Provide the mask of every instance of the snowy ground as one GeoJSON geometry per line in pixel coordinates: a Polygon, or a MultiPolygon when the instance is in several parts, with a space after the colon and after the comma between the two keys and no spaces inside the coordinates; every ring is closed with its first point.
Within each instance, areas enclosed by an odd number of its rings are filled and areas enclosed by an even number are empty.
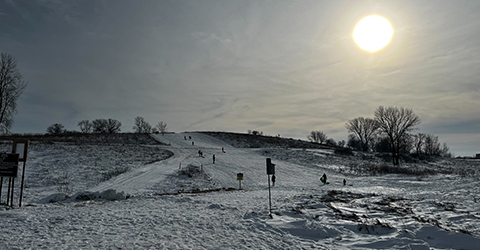
{"type": "Polygon", "coordinates": [[[30,151],[27,166],[24,206],[14,208],[0,207],[0,249],[262,249],[480,249],[480,181],[478,177],[462,177],[458,175],[409,176],[389,175],[371,177],[340,174],[341,161],[328,150],[251,149],[235,148],[223,141],[201,133],[153,135],[170,146],[144,145],[115,147],[98,145],[91,148],[72,145],[57,147],[36,146],[30,151]],[[269,216],[268,183],[264,160],[269,153],[276,166],[276,183],[272,190],[272,217],[269,216]],[[194,174],[192,178],[179,174],[179,169],[188,167],[205,172],[194,174]],[[329,185],[320,185],[319,178],[324,173],[328,174],[329,185]],[[236,176],[240,172],[244,174],[241,191],[236,176]],[[54,195],[59,191],[66,191],[69,197],[54,195]],[[111,172],[122,173],[105,181],[111,172]],[[204,158],[198,156],[198,150],[203,150],[204,158]],[[295,160],[283,161],[279,159],[291,159],[293,154],[295,160]],[[184,136],[192,136],[192,140],[185,140],[184,136]],[[344,178],[348,181],[345,187],[342,182],[344,178]],[[217,159],[213,165],[213,153],[217,159]]]}

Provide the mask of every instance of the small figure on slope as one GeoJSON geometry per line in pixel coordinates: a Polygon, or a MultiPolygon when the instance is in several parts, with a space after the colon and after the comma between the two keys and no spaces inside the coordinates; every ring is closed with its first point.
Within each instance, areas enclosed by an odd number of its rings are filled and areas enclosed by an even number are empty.
{"type": "Polygon", "coordinates": [[[276,186],[275,185],[276,178],[275,175],[272,175],[272,179],[271,177],[272,182],[272,186],[276,186]]]}
{"type": "Polygon", "coordinates": [[[215,155],[214,153],[212,159],[213,157],[213,164],[215,164],[215,155]]]}
{"type": "Polygon", "coordinates": [[[320,180],[324,185],[327,184],[327,177],[325,173],[324,173],[320,179],[320,180]]]}

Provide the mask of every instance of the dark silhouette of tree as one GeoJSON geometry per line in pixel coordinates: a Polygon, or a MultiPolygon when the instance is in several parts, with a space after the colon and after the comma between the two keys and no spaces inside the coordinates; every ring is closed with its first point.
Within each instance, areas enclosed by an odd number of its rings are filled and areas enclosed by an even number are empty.
{"type": "Polygon", "coordinates": [[[252,133],[250,134],[257,136],[258,135],[262,136],[263,135],[263,131],[260,131],[254,130],[250,132],[252,133]]]}
{"type": "Polygon", "coordinates": [[[347,144],[346,144],[348,148],[350,148],[352,150],[362,150],[361,142],[360,141],[357,137],[352,134],[349,134],[348,137],[347,144]]]}
{"type": "Polygon", "coordinates": [[[79,122],[78,125],[79,126],[82,133],[91,133],[93,129],[93,123],[88,120],[83,120],[79,122]]]}
{"type": "Polygon", "coordinates": [[[326,145],[336,147],[338,146],[336,141],[332,138],[330,138],[326,140],[325,143],[326,145]]]}
{"type": "Polygon", "coordinates": [[[311,131],[307,138],[308,139],[312,142],[319,143],[321,144],[327,140],[327,138],[326,134],[322,131],[311,131]]]}
{"type": "Polygon", "coordinates": [[[96,119],[92,121],[93,131],[94,133],[98,133],[105,134],[107,133],[106,124],[106,120],[104,119],[96,119]]]}
{"type": "Polygon", "coordinates": [[[441,152],[441,156],[451,158],[453,157],[453,155],[450,151],[450,149],[445,141],[442,145],[441,152]]]}
{"type": "Polygon", "coordinates": [[[8,133],[13,123],[13,116],[17,111],[17,101],[20,96],[23,92],[27,85],[24,80],[22,76],[17,68],[17,63],[15,59],[10,55],[6,53],[1,53],[0,58],[0,132],[4,134],[8,133]]]}
{"type": "Polygon", "coordinates": [[[46,129],[47,134],[56,135],[62,134],[66,132],[66,131],[63,125],[58,123],[56,123],[51,125],[46,129]]]}
{"type": "Polygon", "coordinates": [[[132,128],[134,129],[136,133],[151,133],[152,131],[152,126],[142,117],[135,117],[135,126],[132,128]]]}
{"type": "Polygon", "coordinates": [[[369,118],[360,117],[347,121],[346,126],[347,130],[355,136],[358,140],[363,151],[367,152],[371,149],[372,145],[371,145],[374,140],[376,135],[378,131],[378,126],[376,120],[369,118]]]}
{"type": "Polygon", "coordinates": [[[435,155],[440,156],[442,151],[441,150],[441,144],[439,141],[438,136],[428,134],[425,136],[424,147],[424,153],[427,155],[435,155]]]}
{"type": "Polygon", "coordinates": [[[387,107],[379,106],[374,113],[375,119],[378,124],[380,132],[386,135],[391,145],[392,149],[392,160],[394,165],[399,165],[399,160],[400,148],[402,140],[411,131],[421,122],[421,119],[414,113],[412,109],[401,108],[393,107],[387,107]]]}
{"type": "Polygon", "coordinates": [[[122,124],[117,120],[109,118],[106,123],[107,127],[107,133],[112,134],[118,133],[122,130],[120,128],[122,124]]]}
{"type": "Polygon", "coordinates": [[[421,133],[417,133],[419,134],[413,135],[413,149],[417,155],[419,155],[423,153],[423,150],[422,150],[425,143],[426,134],[421,133]]]}
{"type": "Polygon", "coordinates": [[[117,120],[111,118],[107,119],[97,119],[92,121],[93,127],[93,132],[95,133],[110,134],[119,133],[120,131],[121,124],[122,123],[117,120]]]}
{"type": "Polygon", "coordinates": [[[160,122],[156,125],[156,129],[163,135],[168,131],[168,128],[166,123],[164,122],[160,122]]]}

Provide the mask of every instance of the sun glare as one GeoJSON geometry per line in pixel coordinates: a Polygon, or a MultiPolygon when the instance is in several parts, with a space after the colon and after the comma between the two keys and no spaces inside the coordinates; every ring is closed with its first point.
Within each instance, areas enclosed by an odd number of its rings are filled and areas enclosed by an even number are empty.
{"type": "Polygon", "coordinates": [[[393,29],[389,21],[385,18],[381,16],[377,15],[372,15],[365,17],[358,22],[353,32],[353,38],[354,40],[360,48],[369,52],[375,52],[382,49],[389,44],[392,38],[393,34],[393,29]]]}

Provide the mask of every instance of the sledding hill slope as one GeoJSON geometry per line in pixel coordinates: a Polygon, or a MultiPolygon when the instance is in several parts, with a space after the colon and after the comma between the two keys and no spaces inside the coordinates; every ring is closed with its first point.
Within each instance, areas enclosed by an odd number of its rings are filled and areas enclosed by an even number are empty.
{"type": "MultiPolygon", "coordinates": [[[[242,148],[235,148],[221,140],[203,133],[179,133],[177,134],[153,135],[153,138],[169,146],[156,146],[173,152],[173,157],[163,161],[150,164],[144,167],[129,172],[105,182],[89,190],[100,191],[108,189],[113,189],[135,195],[140,195],[144,193],[171,193],[179,190],[227,188],[236,188],[240,185],[236,179],[238,173],[244,173],[244,178],[241,188],[251,190],[264,190],[268,184],[268,179],[266,173],[266,157],[257,153],[256,149],[242,148]],[[178,175],[179,170],[189,166],[193,166],[204,171],[204,178],[186,179],[178,175]],[[202,150],[203,158],[198,154],[202,150]],[[215,154],[215,162],[212,160],[215,154]]],[[[318,179],[323,170],[318,168],[309,168],[299,165],[272,159],[276,165],[277,183],[282,185],[278,189],[292,190],[299,186],[306,187],[314,187],[318,185],[318,179]]]]}

